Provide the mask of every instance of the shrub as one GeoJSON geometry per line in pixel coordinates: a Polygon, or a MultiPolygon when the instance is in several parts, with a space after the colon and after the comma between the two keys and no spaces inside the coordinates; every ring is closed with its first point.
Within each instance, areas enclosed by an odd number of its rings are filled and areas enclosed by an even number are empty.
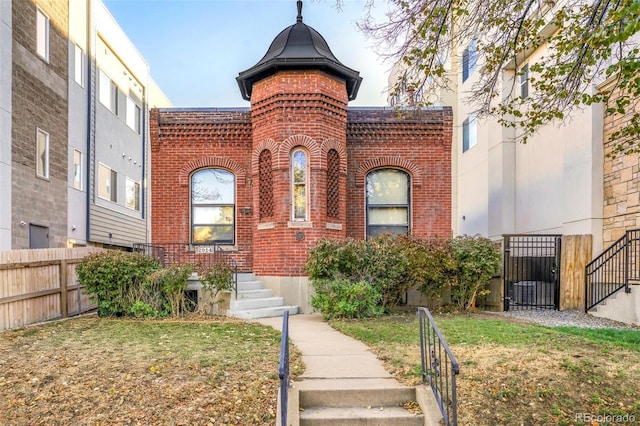
{"type": "Polygon", "coordinates": [[[405,248],[403,253],[408,262],[408,280],[428,301],[429,308],[436,308],[441,305],[443,290],[452,284],[455,276],[456,262],[452,248],[449,240],[435,238],[427,240],[411,237],[405,237],[405,248]]]}
{"type": "Polygon", "coordinates": [[[118,316],[125,315],[129,312],[131,290],[141,286],[149,274],[153,271],[160,269],[160,264],[154,259],[139,253],[131,253],[113,250],[91,254],[83,259],[76,269],[79,281],[86,289],[92,301],[98,303],[98,315],[103,316],[114,315],[118,316]]]}
{"type": "Polygon", "coordinates": [[[348,280],[344,279],[333,280],[329,279],[318,279],[311,282],[316,294],[312,297],[311,304],[313,308],[319,310],[325,319],[340,318],[363,318],[381,315],[384,311],[380,305],[381,295],[372,285],[365,281],[359,281],[354,283],[348,280]]]}
{"type": "Polygon", "coordinates": [[[158,311],[154,308],[148,304],[139,300],[131,305],[129,309],[130,314],[137,318],[153,318],[158,315],[158,311]]]}
{"type": "Polygon", "coordinates": [[[458,236],[450,241],[456,262],[456,269],[454,279],[452,283],[452,297],[461,309],[467,310],[474,307],[476,297],[488,294],[489,290],[483,289],[492,277],[499,273],[501,265],[501,253],[497,244],[486,238],[478,236],[458,236]]]}
{"type": "Polygon", "coordinates": [[[322,239],[311,249],[305,265],[305,270],[309,275],[311,279],[338,278],[347,278],[351,279],[362,275],[364,262],[363,253],[365,251],[366,241],[348,238],[342,241],[338,241],[327,239],[322,239]]]}
{"type": "Polygon", "coordinates": [[[411,267],[410,260],[407,256],[407,244],[409,240],[401,237],[396,237],[389,235],[383,235],[366,241],[363,253],[364,257],[362,272],[362,277],[378,290],[381,296],[381,304],[386,311],[393,309],[401,302],[406,292],[415,285],[410,276],[409,272],[411,267]]]}
{"type": "Polygon", "coordinates": [[[312,284],[318,280],[346,280],[352,283],[364,281],[374,288],[380,295],[380,303],[384,310],[389,310],[396,306],[402,299],[406,291],[414,285],[409,276],[409,263],[404,251],[405,239],[384,235],[370,240],[359,240],[348,238],[342,241],[323,239],[311,250],[305,266],[305,271],[309,274],[312,284]]]}
{"type": "MultiPolygon", "coordinates": [[[[148,277],[143,287],[145,291],[142,296],[142,300],[144,300],[151,304],[155,311],[155,316],[178,316],[187,309],[185,297],[185,292],[187,285],[187,281],[193,270],[193,266],[186,264],[181,265],[173,265],[157,271],[152,272],[148,277]]],[[[134,300],[140,300],[139,297],[134,300]]]]}
{"type": "Polygon", "coordinates": [[[437,307],[442,301],[442,293],[448,288],[453,301],[462,309],[468,309],[474,306],[475,298],[488,292],[483,287],[500,270],[501,254],[497,246],[487,238],[463,236],[452,239],[423,239],[412,237],[383,235],[369,240],[357,240],[349,238],[342,241],[323,239],[311,250],[304,269],[309,274],[311,282],[316,290],[331,292],[332,299],[325,295],[314,306],[324,314],[335,308],[325,300],[338,304],[335,294],[347,297],[351,294],[344,289],[346,281],[352,284],[366,281],[380,296],[379,304],[387,312],[397,305],[409,289],[416,288],[427,298],[431,307],[437,307]],[[339,282],[333,290],[328,283],[339,282]]]}
{"type": "Polygon", "coordinates": [[[201,268],[197,270],[200,277],[203,291],[208,292],[210,296],[209,299],[212,304],[217,303],[217,297],[221,291],[232,291],[234,282],[233,271],[232,267],[228,263],[223,260],[218,260],[213,266],[206,268],[201,268]]]}

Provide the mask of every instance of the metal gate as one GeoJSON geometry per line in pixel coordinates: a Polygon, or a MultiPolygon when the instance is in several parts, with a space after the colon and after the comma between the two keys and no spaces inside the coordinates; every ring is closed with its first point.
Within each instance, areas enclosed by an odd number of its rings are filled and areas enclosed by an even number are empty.
{"type": "Polygon", "coordinates": [[[503,270],[504,290],[504,310],[541,309],[550,309],[559,310],[560,280],[561,235],[504,235],[504,266],[503,270]]]}

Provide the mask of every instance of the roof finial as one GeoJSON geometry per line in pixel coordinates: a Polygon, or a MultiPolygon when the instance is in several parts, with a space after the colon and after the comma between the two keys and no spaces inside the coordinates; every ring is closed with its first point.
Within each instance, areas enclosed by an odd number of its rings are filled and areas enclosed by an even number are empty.
{"type": "Polygon", "coordinates": [[[297,6],[298,14],[296,22],[298,23],[302,23],[303,19],[302,14],[302,1],[300,0],[297,1],[297,6]]]}

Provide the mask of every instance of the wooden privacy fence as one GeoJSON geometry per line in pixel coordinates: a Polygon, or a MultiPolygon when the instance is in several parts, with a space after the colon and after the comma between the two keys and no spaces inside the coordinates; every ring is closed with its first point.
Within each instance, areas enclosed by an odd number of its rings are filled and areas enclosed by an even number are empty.
{"type": "Polygon", "coordinates": [[[4,330],[22,327],[31,324],[80,314],[96,308],[79,286],[75,269],[77,264],[87,255],[103,249],[90,247],[82,248],[56,249],[21,250],[0,251],[0,330],[4,330]]]}

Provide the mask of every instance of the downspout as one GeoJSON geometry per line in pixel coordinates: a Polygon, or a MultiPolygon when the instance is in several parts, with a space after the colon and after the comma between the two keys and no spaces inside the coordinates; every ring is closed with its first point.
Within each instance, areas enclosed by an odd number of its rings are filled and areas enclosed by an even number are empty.
{"type": "Polygon", "coordinates": [[[147,134],[149,130],[147,127],[147,122],[148,106],[147,102],[148,94],[148,84],[150,79],[148,77],[147,82],[147,87],[145,87],[145,92],[143,98],[143,109],[144,113],[142,115],[142,145],[143,149],[142,154],[142,177],[143,181],[141,199],[142,197],[141,204],[142,217],[145,221],[145,227],[146,239],[145,243],[150,243],[150,225],[148,222],[149,215],[146,214],[146,195],[149,182],[146,174],[147,168],[146,164],[147,158],[147,134]]]}
{"type": "Polygon", "coordinates": [[[85,240],[88,245],[90,238],[90,219],[91,193],[92,189],[91,184],[91,171],[92,157],[91,153],[92,143],[92,124],[94,115],[92,105],[93,99],[92,94],[93,80],[92,57],[92,13],[91,0],[87,0],[86,7],[86,22],[87,28],[86,32],[87,54],[87,121],[86,162],[86,207],[85,212],[86,218],[85,229],[86,233],[85,240]]]}

